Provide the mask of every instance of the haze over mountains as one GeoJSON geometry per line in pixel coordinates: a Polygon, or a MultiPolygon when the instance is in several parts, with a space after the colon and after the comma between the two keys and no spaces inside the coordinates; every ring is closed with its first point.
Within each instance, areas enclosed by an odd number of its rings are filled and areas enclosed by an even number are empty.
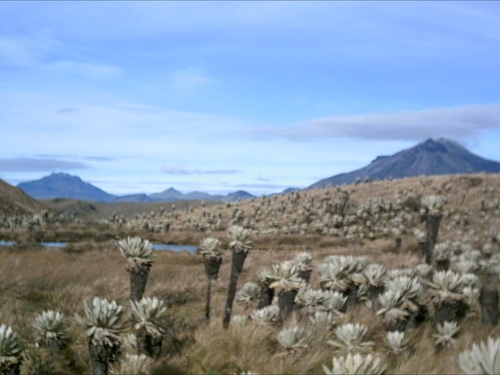
{"type": "MultiPolygon", "coordinates": [[[[379,156],[366,167],[347,173],[339,174],[319,181],[311,185],[307,189],[324,188],[344,184],[350,184],[360,179],[381,180],[396,178],[413,177],[423,175],[437,175],[486,172],[491,173],[500,173],[500,162],[487,160],[473,154],[455,142],[444,138],[429,139],[413,147],[399,152],[390,156],[379,156]]],[[[61,173],[54,173],[38,180],[18,184],[19,188],[35,199],[71,198],[81,200],[111,203],[118,202],[138,202],[142,203],[153,202],[191,200],[222,201],[229,202],[254,198],[254,196],[244,191],[239,191],[226,195],[213,195],[202,192],[192,192],[185,195],[171,187],[161,192],[148,195],[144,194],[138,194],[123,196],[115,196],[83,181],[79,177],[61,173]]],[[[284,193],[296,189],[286,189],[284,193]]]]}

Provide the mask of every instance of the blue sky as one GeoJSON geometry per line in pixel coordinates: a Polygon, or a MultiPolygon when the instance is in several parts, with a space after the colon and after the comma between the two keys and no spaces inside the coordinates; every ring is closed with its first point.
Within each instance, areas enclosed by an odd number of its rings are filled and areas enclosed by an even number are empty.
{"type": "Polygon", "coordinates": [[[0,178],[12,184],[37,179],[57,171],[78,176],[112,194],[153,193],[173,187],[185,193],[196,190],[224,194],[242,189],[257,195],[279,192],[288,187],[306,187],[321,179],[363,167],[379,155],[392,154],[431,137],[450,137],[484,158],[500,161],[500,2],[225,2],[19,2],[0,2],[0,126],[2,142],[0,149],[0,178]]]}

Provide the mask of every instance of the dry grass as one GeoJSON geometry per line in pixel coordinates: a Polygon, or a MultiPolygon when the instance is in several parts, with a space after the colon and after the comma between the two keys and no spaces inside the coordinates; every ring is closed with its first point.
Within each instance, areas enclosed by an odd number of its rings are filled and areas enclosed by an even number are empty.
{"type": "MultiPolygon", "coordinates": [[[[146,290],[146,296],[155,296],[165,301],[169,308],[172,324],[163,349],[163,357],[153,367],[152,374],[230,374],[248,371],[265,374],[323,374],[322,363],[331,367],[332,356],[340,354],[326,342],[334,337],[333,332],[310,330],[307,347],[298,352],[286,353],[275,338],[280,328],[257,325],[251,322],[244,325],[231,324],[228,330],[221,328],[230,272],[230,251],[224,252],[218,280],[212,282],[212,318],[208,323],[204,319],[205,293],[207,285],[202,257],[196,254],[157,251],[146,290]]],[[[83,314],[83,301],[89,301],[95,296],[117,301],[127,309],[125,316],[130,316],[129,295],[129,276],[125,269],[125,260],[110,240],[96,244],[89,242],[76,243],[65,249],[38,248],[30,245],[0,249],[0,323],[12,326],[24,344],[35,342],[35,334],[32,326],[35,316],[48,309],[58,310],[67,316],[70,345],[59,357],[45,360],[55,365],[46,374],[89,374],[89,360],[83,329],[73,319],[73,313],[83,314]]],[[[484,233],[494,233],[500,222],[492,207],[481,217],[481,198],[486,197],[493,205],[500,183],[500,176],[496,175],[436,177],[364,184],[351,186],[353,200],[359,205],[374,196],[394,200],[395,193],[409,191],[416,196],[431,194],[444,194],[447,200],[446,207],[462,212],[471,211],[469,224],[456,229],[446,230],[450,218],[444,217],[438,240],[463,240],[464,232],[477,249],[490,240],[484,233]]],[[[420,263],[415,239],[409,234],[404,237],[401,254],[396,254],[394,240],[381,237],[373,241],[348,240],[343,237],[283,235],[255,237],[238,284],[253,281],[260,270],[294,257],[297,252],[308,251],[313,257],[314,270],[329,254],[367,256],[371,262],[382,264],[388,269],[412,267],[420,263]]],[[[384,338],[385,333],[381,318],[362,304],[346,313],[338,323],[361,323],[368,327],[368,340],[375,342],[373,353],[383,357],[388,366],[387,373],[406,374],[451,374],[460,372],[457,366],[458,353],[490,335],[500,337],[500,328],[481,326],[480,316],[468,317],[462,322],[457,347],[436,351],[433,338],[434,328],[430,319],[410,332],[410,354],[406,357],[395,357],[387,353],[384,338]]],[[[197,244],[205,236],[216,236],[225,242],[225,231],[206,233],[182,230],[171,233],[148,233],[129,231],[122,227],[111,236],[140,234],[155,241],[197,244]]],[[[229,208],[223,205],[209,207],[227,218],[236,206],[250,213],[251,202],[242,202],[229,208]]],[[[235,303],[232,315],[249,315],[252,310],[235,303]]],[[[304,198],[318,199],[325,191],[304,192],[304,198]]],[[[315,288],[319,287],[317,271],[312,273],[311,284],[315,288]]],[[[201,215],[196,209],[189,213],[183,213],[179,221],[190,215],[201,215]]],[[[28,236],[27,231],[20,234],[7,233],[11,236],[28,236]]],[[[58,228],[69,233],[79,228],[58,228]]],[[[96,228],[86,227],[87,232],[98,232],[96,228]]]]}
{"type": "MultiPolygon", "coordinates": [[[[212,321],[203,322],[206,283],[201,255],[174,252],[159,252],[151,271],[146,294],[159,297],[167,302],[174,326],[175,343],[166,344],[165,357],[156,364],[153,373],[194,374],[202,373],[229,374],[247,371],[269,374],[295,373],[306,374],[322,373],[321,364],[331,365],[331,359],[337,352],[325,342],[334,337],[332,332],[311,331],[307,349],[296,353],[286,353],[277,342],[276,335],[280,328],[255,325],[251,322],[245,325],[231,325],[227,331],[222,328],[222,319],[230,268],[229,252],[224,253],[224,262],[217,281],[213,282],[212,321]],[[172,355],[173,348],[182,350],[172,355]]],[[[128,275],[125,270],[125,261],[111,245],[84,252],[72,253],[54,249],[15,251],[4,249],[0,252],[0,286],[2,290],[0,314],[0,321],[13,327],[25,343],[34,341],[32,323],[36,315],[47,309],[57,309],[68,316],[71,347],[65,354],[72,361],[60,359],[58,374],[89,372],[88,356],[82,329],[72,319],[73,312],[83,314],[83,301],[90,301],[95,295],[116,300],[128,309],[128,275]]],[[[414,373],[428,374],[457,373],[457,353],[490,334],[498,336],[500,330],[482,327],[477,318],[464,322],[458,347],[436,352],[431,335],[433,331],[432,323],[428,322],[412,331],[412,355],[406,359],[392,358],[384,352],[382,320],[362,304],[346,314],[338,323],[352,322],[364,324],[369,328],[368,339],[375,342],[376,353],[388,363],[388,372],[401,374],[414,373]]],[[[355,245],[344,247],[312,250],[314,268],[327,255],[335,254],[372,255],[372,260],[391,268],[414,265],[420,262],[415,255],[407,254],[397,255],[387,250],[388,244],[383,240],[366,247],[355,245]]],[[[254,249],[250,251],[239,284],[254,279],[258,271],[273,264],[292,257],[299,250],[279,251],[254,249]]],[[[233,314],[248,315],[251,311],[235,303],[233,314]]],[[[313,272],[312,285],[317,288],[317,276],[313,272]]]]}

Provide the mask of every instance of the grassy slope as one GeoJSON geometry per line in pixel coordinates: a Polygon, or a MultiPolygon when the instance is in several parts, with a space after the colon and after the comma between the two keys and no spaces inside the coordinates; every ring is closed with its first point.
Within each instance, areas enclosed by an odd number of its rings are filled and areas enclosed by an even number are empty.
{"type": "MultiPolygon", "coordinates": [[[[132,218],[138,214],[148,214],[152,212],[159,212],[163,208],[165,212],[171,212],[173,204],[180,211],[185,210],[189,207],[199,207],[202,201],[187,201],[165,202],[133,203],[126,202],[118,203],[89,202],[63,198],[61,199],[41,200],[42,203],[51,209],[65,215],[67,217],[74,216],[84,220],[89,220],[108,219],[114,214],[128,218],[132,218]]],[[[206,201],[205,205],[209,206],[220,203],[206,201]]]]}
{"type": "Polygon", "coordinates": [[[21,190],[8,184],[2,180],[0,180],[0,199],[2,202],[1,209],[0,213],[4,213],[8,215],[13,214],[35,213],[40,211],[46,208],[43,204],[30,197],[21,190]]]}

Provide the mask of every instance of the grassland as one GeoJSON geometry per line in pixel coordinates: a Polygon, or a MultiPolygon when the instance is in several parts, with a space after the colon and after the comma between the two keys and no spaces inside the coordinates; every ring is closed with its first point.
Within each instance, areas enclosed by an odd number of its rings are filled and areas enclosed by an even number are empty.
{"type": "MultiPolygon", "coordinates": [[[[198,244],[203,237],[212,236],[221,239],[227,249],[225,230],[231,224],[247,226],[252,232],[253,247],[249,252],[238,285],[255,280],[260,270],[289,259],[306,250],[313,257],[310,287],[319,288],[319,266],[328,255],[364,256],[390,270],[412,268],[424,262],[418,252],[418,243],[413,229],[426,229],[420,218],[420,202],[423,196],[438,195],[444,197],[443,214],[438,240],[468,243],[471,247],[494,256],[500,252],[498,241],[500,176],[484,174],[432,177],[366,183],[316,191],[301,192],[299,196],[277,196],[230,204],[195,204],[174,207],[164,203],[165,210],[160,212],[159,207],[127,206],[125,212],[115,206],[115,219],[107,208],[96,216],[78,220],[56,218],[42,225],[0,229],[0,237],[18,240],[19,246],[0,248],[0,323],[12,326],[27,350],[37,351],[39,358],[38,374],[90,374],[89,356],[83,328],[73,318],[74,312],[83,315],[83,301],[90,302],[94,296],[115,300],[130,312],[128,275],[125,269],[125,261],[114,244],[115,239],[136,235],[159,242],[198,244]],[[69,346],[58,354],[30,347],[37,339],[33,324],[35,317],[45,310],[56,310],[65,314],[68,325],[69,346]],[[366,219],[354,219],[374,197],[391,203],[390,214],[371,220],[370,231],[366,230],[366,219]],[[326,209],[328,201],[340,202],[346,191],[349,203],[344,217],[353,216],[352,223],[332,224],[333,214],[326,209]],[[64,249],[40,248],[31,242],[38,231],[47,239],[73,242],[64,249]],[[397,253],[392,228],[404,225],[401,250],[397,253]],[[403,211],[407,219],[397,219],[403,211]]],[[[221,327],[230,272],[231,254],[225,250],[218,280],[212,282],[212,312],[210,321],[204,321],[205,294],[207,285],[202,255],[159,251],[152,266],[145,295],[161,298],[168,306],[170,324],[160,358],[151,368],[152,374],[235,374],[249,372],[264,374],[321,374],[323,364],[331,367],[332,357],[342,354],[326,342],[335,338],[333,331],[308,328],[309,334],[302,349],[289,351],[282,348],[275,336],[283,327],[254,324],[231,324],[227,331],[221,327]]],[[[481,324],[481,313],[478,301],[459,322],[460,328],[456,344],[448,348],[437,348],[433,335],[436,331],[430,297],[424,297],[430,312],[428,318],[421,324],[409,329],[409,350],[405,355],[397,356],[388,353],[382,316],[377,314],[363,300],[337,319],[337,326],[348,322],[365,324],[368,329],[367,339],[375,344],[369,351],[382,358],[387,367],[386,373],[409,374],[460,374],[457,354],[489,336],[500,338],[500,327],[481,324]]],[[[232,314],[248,316],[256,307],[236,304],[232,314]]],[[[297,315],[284,325],[305,324],[297,315]]],[[[34,361],[25,357],[23,373],[30,373],[27,364],[34,361]]]]}

